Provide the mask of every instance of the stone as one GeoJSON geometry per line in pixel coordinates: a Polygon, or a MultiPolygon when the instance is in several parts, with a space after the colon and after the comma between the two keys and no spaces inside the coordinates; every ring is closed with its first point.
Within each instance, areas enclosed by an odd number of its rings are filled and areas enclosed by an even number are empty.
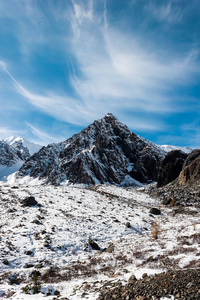
{"type": "Polygon", "coordinates": [[[26,207],[30,207],[38,205],[38,203],[33,196],[29,196],[31,197],[28,197],[21,201],[21,204],[26,207]]]}
{"type": "Polygon", "coordinates": [[[128,280],[128,284],[133,284],[136,280],[137,282],[137,277],[136,279],[135,275],[131,275],[128,280]]]}
{"type": "Polygon", "coordinates": [[[101,250],[101,249],[96,242],[95,242],[90,238],[89,237],[88,243],[91,247],[93,250],[101,250]]]}
{"type": "Polygon", "coordinates": [[[1,262],[5,265],[9,265],[9,263],[7,259],[5,259],[1,262]]]}
{"type": "Polygon", "coordinates": [[[160,215],[161,213],[160,209],[156,208],[151,208],[149,212],[151,214],[156,215],[160,215]]]}
{"type": "Polygon", "coordinates": [[[130,222],[128,222],[124,225],[128,228],[131,228],[131,226],[130,222]]]}
{"type": "Polygon", "coordinates": [[[34,267],[34,264],[28,263],[27,262],[24,266],[24,268],[30,268],[34,267]]]}
{"type": "Polygon", "coordinates": [[[25,251],[25,254],[28,255],[32,255],[34,253],[32,252],[34,251],[29,250],[25,251]]]}

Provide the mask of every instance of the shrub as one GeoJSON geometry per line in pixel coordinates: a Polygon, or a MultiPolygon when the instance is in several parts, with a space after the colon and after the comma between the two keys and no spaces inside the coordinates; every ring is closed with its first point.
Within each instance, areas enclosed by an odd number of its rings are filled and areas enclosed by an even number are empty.
{"type": "Polygon", "coordinates": [[[152,224],[151,231],[151,235],[154,239],[158,239],[158,235],[161,233],[160,228],[161,227],[157,224],[158,223],[154,221],[152,224]]]}

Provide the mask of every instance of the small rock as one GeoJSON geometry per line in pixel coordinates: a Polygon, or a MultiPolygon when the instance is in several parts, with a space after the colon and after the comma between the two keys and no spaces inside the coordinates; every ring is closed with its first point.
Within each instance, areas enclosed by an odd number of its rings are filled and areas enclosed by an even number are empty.
{"type": "Polygon", "coordinates": [[[38,220],[36,219],[31,222],[37,225],[42,225],[42,223],[38,220]]]}
{"type": "Polygon", "coordinates": [[[57,295],[60,295],[60,293],[57,289],[54,293],[55,297],[57,295]]]}
{"type": "Polygon", "coordinates": [[[128,284],[133,284],[136,280],[137,282],[137,277],[136,279],[135,275],[131,275],[129,279],[128,280],[128,284]]]}
{"type": "Polygon", "coordinates": [[[30,268],[34,267],[34,265],[30,263],[26,263],[24,266],[24,268],[30,268]]]}
{"type": "Polygon", "coordinates": [[[142,276],[142,278],[147,278],[148,276],[147,272],[146,274],[145,272],[142,276]]]}
{"type": "Polygon", "coordinates": [[[25,251],[25,254],[28,255],[32,255],[34,253],[32,252],[34,251],[29,250],[25,251]]]}
{"type": "Polygon", "coordinates": [[[92,249],[95,250],[101,250],[101,249],[96,242],[94,242],[90,237],[88,241],[88,242],[92,249]]]}
{"type": "Polygon", "coordinates": [[[10,285],[17,284],[19,284],[19,280],[17,276],[18,275],[11,275],[8,277],[9,283],[10,285]]]}
{"type": "Polygon", "coordinates": [[[131,226],[130,222],[128,222],[124,225],[128,228],[131,228],[131,226]]]}
{"type": "Polygon", "coordinates": [[[151,208],[149,212],[151,214],[158,215],[162,214],[161,213],[160,209],[155,208],[151,208]]]}
{"type": "Polygon", "coordinates": [[[1,262],[5,265],[9,265],[9,263],[7,259],[5,259],[1,262]]]}

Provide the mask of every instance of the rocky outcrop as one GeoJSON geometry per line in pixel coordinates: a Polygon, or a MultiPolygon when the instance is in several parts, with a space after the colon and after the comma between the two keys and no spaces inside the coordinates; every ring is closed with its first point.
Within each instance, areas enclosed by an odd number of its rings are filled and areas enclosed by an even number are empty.
{"type": "Polygon", "coordinates": [[[129,130],[127,126],[118,121],[116,117],[108,113],[105,117],[93,123],[87,128],[63,142],[58,144],[51,144],[43,148],[26,161],[17,174],[17,179],[27,175],[34,178],[43,179],[45,183],[58,184],[66,180],[70,183],[78,183],[90,185],[102,183],[121,184],[135,184],[136,182],[147,183],[157,180],[158,168],[166,153],[156,145],[140,137],[129,130]]]}
{"type": "Polygon", "coordinates": [[[185,153],[179,150],[174,150],[169,152],[161,163],[158,173],[157,187],[161,187],[171,182],[176,179],[179,175],[182,169],[184,162],[188,155],[185,153]]]}
{"type": "Polygon", "coordinates": [[[180,173],[178,178],[176,182],[176,184],[180,186],[191,185],[195,185],[199,183],[200,183],[200,155],[194,159],[189,165],[186,165],[180,173]]]}
{"type": "Polygon", "coordinates": [[[179,175],[175,180],[164,186],[158,188],[154,186],[149,187],[147,191],[150,195],[158,198],[165,204],[185,206],[195,206],[200,207],[200,149],[196,149],[191,152],[187,157],[183,164],[182,170],[179,175]]]}
{"type": "Polygon", "coordinates": [[[97,300],[109,300],[114,299],[118,300],[135,299],[141,300],[144,299],[148,300],[155,299],[160,299],[167,296],[171,299],[173,295],[173,298],[182,300],[183,299],[188,299],[192,300],[196,299],[200,299],[200,269],[189,269],[187,270],[180,270],[174,271],[172,270],[151,276],[143,276],[143,278],[139,280],[133,277],[134,280],[130,280],[130,281],[127,285],[123,286],[121,282],[113,283],[112,287],[104,285],[101,289],[101,293],[97,300]]]}

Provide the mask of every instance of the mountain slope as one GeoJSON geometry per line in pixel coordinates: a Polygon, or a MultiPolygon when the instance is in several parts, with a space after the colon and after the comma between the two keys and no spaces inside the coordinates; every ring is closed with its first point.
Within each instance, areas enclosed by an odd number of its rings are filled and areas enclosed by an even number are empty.
{"type": "Polygon", "coordinates": [[[28,159],[16,175],[16,179],[27,175],[34,178],[44,179],[45,183],[58,184],[66,180],[70,183],[96,184],[101,183],[124,184],[133,184],[137,181],[144,183],[148,183],[157,179],[158,168],[161,161],[164,157],[166,153],[156,145],[138,136],[130,131],[127,126],[118,121],[116,117],[111,114],[107,114],[104,118],[94,122],[87,128],[65,141],[58,144],[51,144],[45,147],[28,159]]]}
{"type": "Polygon", "coordinates": [[[30,152],[28,153],[28,157],[29,157],[40,150],[42,146],[38,144],[33,143],[28,141],[22,137],[16,137],[12,136],[8,138],[5,138],[3,141],[7,143],[7,144],[16,148],[20,149],[20,150],[22,153],[24,149],[24,152],[30,152]]]}
{"type": "Polygon", "coordinates": [[[19,170],[19,169],[23,164],[34,152],[39,150],[42,146],[35,144],[31,143],[20,137],[10,137],[0,141],[0,180],[5,180],[7,176],[19,170]]]}

